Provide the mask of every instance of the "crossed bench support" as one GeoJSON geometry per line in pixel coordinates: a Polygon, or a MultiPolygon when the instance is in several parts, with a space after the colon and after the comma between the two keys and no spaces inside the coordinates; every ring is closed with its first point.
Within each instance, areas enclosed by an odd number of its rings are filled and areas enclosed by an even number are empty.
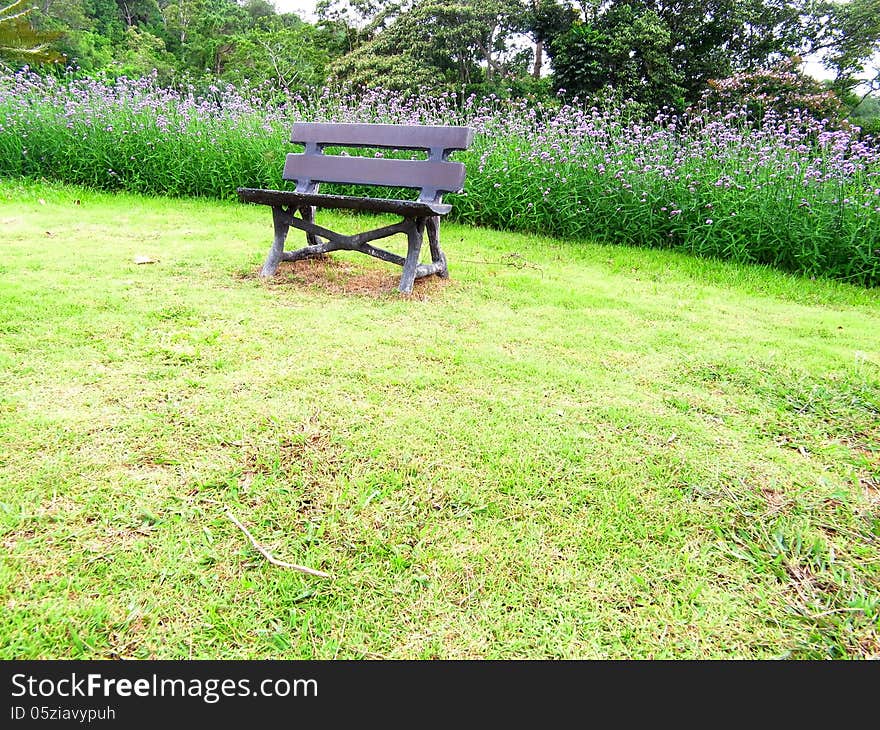
{"type": "Polygon", "coordinates": [[[281,261],[293,262],[341,250],[357,251],[403,267],[399,290],[411,293],[415,279],[436,274],[442,278],[448,278],[447,262],[439,243],[439,216],[407,218],[395,224],[352,235],[340,234],[314,223],[315,208],[311,206],[300,207],[273,205],[272,209],[275,235],[272,247],[261,270],[261,277],[273,277],[281,261]],[[389,237],[399,233],[406,233],[408,242],[407,257],[403,257],[389,251],[370,245],[371,241],[389,237]],[[309,245],[294,251],[284,251],[284,246],[290,227],[305,231],[309,245]],[[432,262],[428,264],[419,264],[424,235],[427,230],[432,262]]]}
{"type": "Polygon", "coordinates": [[[270,205],[273,211],[274,241],[261,270],[261,277],[272,277],[282,261],[297,261],[340,250],[357,251],[403,267],[399,290],[404,293],[411,293],[415,279],[433,275],[448,278],[447,262],[439,241],[440,218],[451,210],[451,206],[442,202],[442,193],[460,191],[465,175],[464,165],[448,161],[450,151],[468,148],[474,132],[466,127],[425,127],[400,125],[297,123],[293,127],[292,141],[306,145],[304,154],[287,154],[283,180],[297,180],[297,191],[238,188],[238,196],[244,202],[270,205]],[[400,222],[352,235],[341,234],[315,223],[315,212],[320,207],[396,214],[403,218],[400,222]],[[416,188],[422,191],[417,201],[321,194],[318,189],[321,182],[416,188]],[[428,150],[427,160],[406,160],[322,154],[326,146],[372,147],[428,150]],[[407,236],[407,253],[405,257],[374,246],[371,242],[401,233],[407,236]],[[305,232],[307,246],[286,252],[284,246],[291,226],[305,232]],[[430,245],[431,263],[419,263],[425,231],[430,245]]]}

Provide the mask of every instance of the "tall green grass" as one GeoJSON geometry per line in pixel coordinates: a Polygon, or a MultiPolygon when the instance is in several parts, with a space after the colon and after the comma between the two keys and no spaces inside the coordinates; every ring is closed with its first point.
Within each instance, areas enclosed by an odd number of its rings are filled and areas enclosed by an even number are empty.
{"type": "MultiPolygon", "coordinates": [[[[158,88],[152,79],[66,82],[23,74],[0,79],[0,176],[55,179],[96,188],[172,196],[234,197],[237,186],[289,188],[280,178],[292,121],[319,120],[472,125],[478,132],[472,149],[455,155],[468,166],[466,192],[449,196],[456,220],[511,230],[547,233],[566,238],[684,250],[702,256],[771,265],[789,271],[876,286],[880,280],[880,150],[844,132],[832,130],[796,111],[786,118],[767,116],[760,125],[750,123],[744,111],[725,114],[704,110],[685,119],[660,115],[650,123],[628,123],[615,113],[569,105],[555,107],[451,95],[425,100],[401,100],[377,91],[356,97],[324,90],[309,98],[294,97],[284,106],[265,104],[245,90],[213,87],[200,96],[192,88],[174,91],[158,88]]],[[[364,193],[364,189],[336,188],[333,192],[364,193]]]]}

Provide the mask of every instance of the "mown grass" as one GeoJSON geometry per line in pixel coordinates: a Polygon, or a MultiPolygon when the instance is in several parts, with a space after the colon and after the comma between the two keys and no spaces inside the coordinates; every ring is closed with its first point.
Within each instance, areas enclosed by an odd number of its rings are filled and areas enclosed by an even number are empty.
{"type": "MultiPolygon", "coordinates": [[[[0,657],[553,658],[879,657],[880,647],[880,296],[877,291],[656,251],[584,244],[449,225],[442,232],[453,278],[419,282],[411,299],[395,294],[398,269],[355,254],[284,268],[270,284],[255,277],[272,232],[268,209],[226,203],[145,198],[7,181],[0,185],[0,575],[0,657]],[[278,558],[328,571],[329,581],[270,566],[224,514],[227,505],[278,558]]],[[[354,230],[357,219],[322,213],[333,226],[354,230]]]]}

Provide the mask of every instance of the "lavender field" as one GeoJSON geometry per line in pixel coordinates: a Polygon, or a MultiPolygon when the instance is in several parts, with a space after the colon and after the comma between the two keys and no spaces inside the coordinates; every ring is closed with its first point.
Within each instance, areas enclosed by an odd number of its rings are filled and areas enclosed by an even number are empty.
{"type": "Polygon", "coordinates": [[[456,220],[508,230],[548,233],[575,243],[583,240],[681,250],[698,255],[771,266],[809,276],[833,278],[871,287],[880,283],[880,146],[847,131],[836,131],[796,111],[786,118],[769,115],[756,124],[742,111],[699,110],[684,118],[661,114],[649,123],[627,122],[621,113],[571,104],[550,105],[449,95],[409,102],[380,91],[357,97],[322,89],[309,97],[293,97],[281,105],[264,102],[256,89],[213,86],[206,91],[162,89],[152,78],[99,82],[92,80],[61,81],[24,72],[0,78],[0,177],[48,178],[97,188],[170,196],[234,197],[237,186],[286,188],[280,177],[290,124],[299,120],[450,124],[467,124],[478,130],[472,149],[455,157],[468,165],[466,192],[450,198],[456,220]]]}

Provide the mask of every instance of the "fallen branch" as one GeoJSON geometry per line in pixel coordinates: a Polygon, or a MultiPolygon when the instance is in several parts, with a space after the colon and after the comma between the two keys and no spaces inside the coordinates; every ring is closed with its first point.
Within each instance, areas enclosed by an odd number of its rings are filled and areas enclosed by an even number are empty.
{"type": "Polygon", "coordinates": [[[537,270],[543,279],[543,269],[536,264],[526,259],[517,253],[513,252],[502,255],[498,261],[484,261],[463,259],[462,262],[467,263],[471,263],[485,265],[500,265],[509,266],[519,270],[527,268],[537,270]]]}
{"type": "Polygon", "coordinates": [[[501,256],[501,262],[505,265],[511,266],[517,269],[529,268],[537,270],[543,275],[543,270],[541,267],[526,259],[518,253],[513,252],[501,256]]]}
{"type": "Polygon", "coordinates": [[[303,566],[289,563],[276,559],[269,551],[259,544],[243,524],[237,519],[228,506],[226,506],[226,511],[229,518],[248,538],[256,550],[268,560],[272,564],[279,567],[291,569],[317,577],[330,578],[329,574],[303,566]]]}

